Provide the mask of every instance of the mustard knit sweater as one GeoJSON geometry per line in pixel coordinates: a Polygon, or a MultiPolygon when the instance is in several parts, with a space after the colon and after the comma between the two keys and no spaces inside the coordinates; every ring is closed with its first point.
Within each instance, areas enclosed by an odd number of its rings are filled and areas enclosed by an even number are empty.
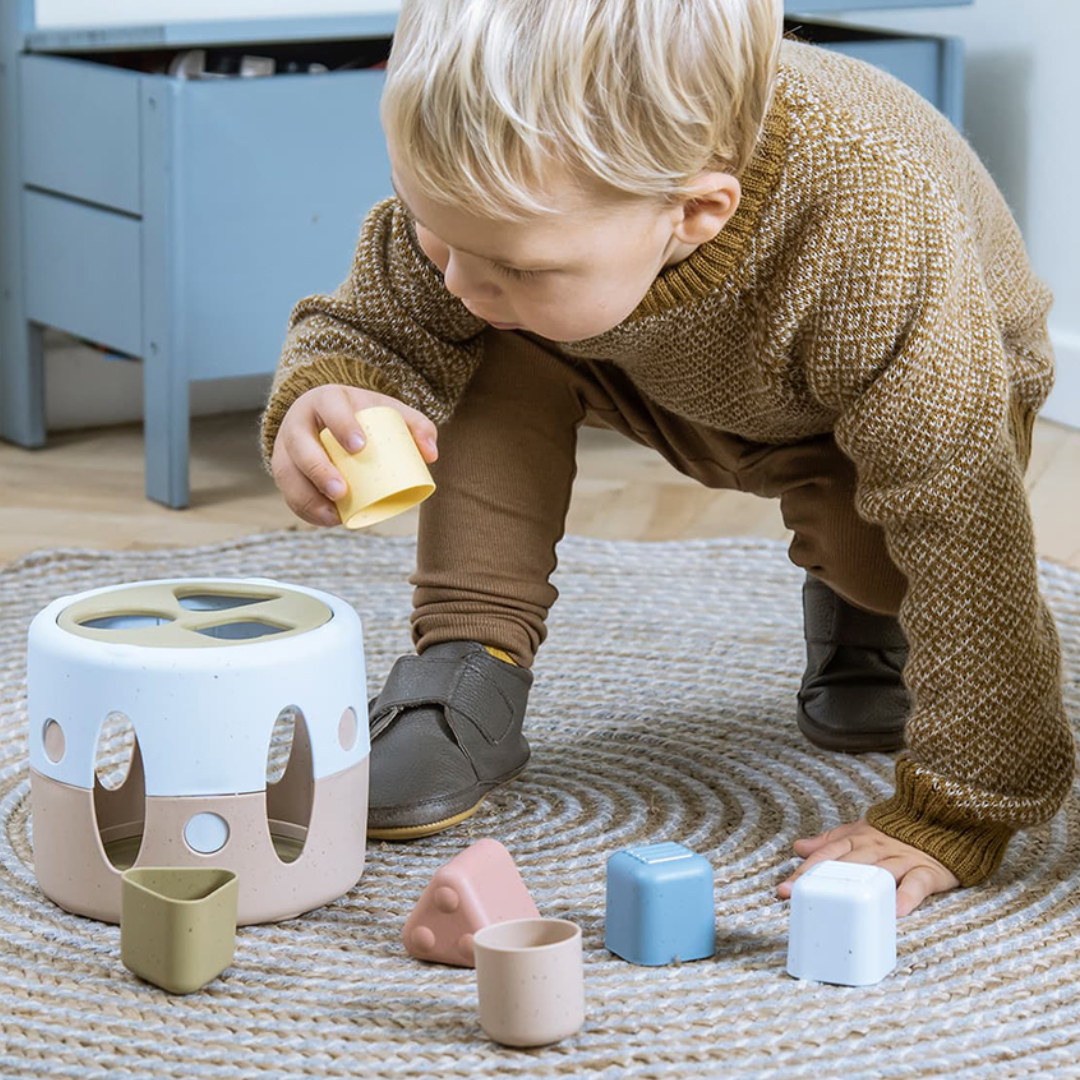
{"type": "MultiPolygon", "coordinates": [[[[752,441],[778,445],[829,432],[858,468],[857,512],[884,528],[890,556],[909,581],[899,617],[911,647],[904,677],[914,699],[892,797],[870,808],[866,817],[879,830],[933,854],[968,885],[992,874],[1016,828],[1050,819],[1063,802],[1073,776],[1074,748],[1061,703],[1059,643],[1051,616],[1038,591],[1032,524],[1023,481],[1034,417],[1052,387],[1053,359],[1044,324],[1051,296],[1031,272],[1017,227],[993,182],[962,137],[916,93],[868,65],[810,46],[785,41],[773,102],[755,156],[742,175],[743,202],[718,237],[661,275],[629,319],[598,338],[558,346],[567,355],[612,361],[628,370],[639,389],[669,410],[752,441]]],[[[363,227],[351,274],[333,295],[306,298],[296,306],[262,426],[264,456],[268,460],[279,423],[293,400],[316,384],[341,383],[392,394],[440,422],[450,415],[482,357],[481,324],[445,288],[440,274],[420,251],[403,207],[392,199],[373,208],[363,227]]]]}

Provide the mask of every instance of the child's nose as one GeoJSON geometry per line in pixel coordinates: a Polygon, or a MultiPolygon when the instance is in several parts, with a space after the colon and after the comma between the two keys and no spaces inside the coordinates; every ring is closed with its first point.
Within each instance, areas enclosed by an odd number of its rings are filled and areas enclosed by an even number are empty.
{"type": "Polygon", "coordinates": [[[476,271],[466,266],[461,258],[451,253],[444,274],[444,280],[448,290],[463,300],[482,302],[496,298],[501,294],[498,286],[476,271]]]}

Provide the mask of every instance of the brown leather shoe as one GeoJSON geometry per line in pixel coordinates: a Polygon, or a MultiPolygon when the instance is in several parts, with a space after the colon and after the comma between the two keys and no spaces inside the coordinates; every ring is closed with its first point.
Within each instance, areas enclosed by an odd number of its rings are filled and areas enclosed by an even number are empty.
{"type": "Polygon", "coordinates": [[[395,663],[381,693],[369,703],[371,746],[368,836],[376,839],[408,840],[440,832],[471,817],[489,791],[519,775],[531,753],[521,729],[532,676],[531,672],[495,658],[476,642],[449,642],[432,646],[419,656],[401,656],[395,663]]]}
{"type": "Polygon", "coordinates": [[[894,751],[904,747],[904,727],[910,708],[910,697],[900,675],[907,657],[907,642],[896,618],[869,613],[849,605],[818,578],[808,575],[802,590],[808,663],[798,695],[798,727],[811,742],[824,749],[853,753],[894,751]]]}

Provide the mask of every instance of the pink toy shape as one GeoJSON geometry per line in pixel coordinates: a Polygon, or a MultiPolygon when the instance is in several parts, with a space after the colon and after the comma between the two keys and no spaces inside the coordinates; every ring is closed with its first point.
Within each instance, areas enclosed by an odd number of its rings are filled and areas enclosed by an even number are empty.
{"type": "Polygon", "coordinates": [[[507,849],[497,840],[486,838],[476,842],[438,869],[420,897],[403,928],[403,944],[413,958],[467,967],[474,967],[473,934],[485,926],[516,919],[539,918],[539,913],[507,849]]]}

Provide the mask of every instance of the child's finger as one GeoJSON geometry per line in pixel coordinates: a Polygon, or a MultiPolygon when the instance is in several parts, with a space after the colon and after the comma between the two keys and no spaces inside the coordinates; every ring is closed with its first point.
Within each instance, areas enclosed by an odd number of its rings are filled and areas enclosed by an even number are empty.
{"type": "Polygon", "coordinates": [[[329,388],[319,396],[315,405],[316,419],[322,428],[327,428],[342,447],[349,453],[356,453],[362,449],[365,442],[363,430],[355,415],[358,408],[353,401],[348,388],[339,386],[329,388]]]}
{"type": "Polygon", "coordinates": [[[437,429],[434,423],[422,413],[406,405],[401,405],[399,410],[402,414],[425,461],[430,464],[438,458],[437,440],[437,429]]]}
{"type": "Polygon", "coordinates": [[[345,480],[331,462],[321,442],[311,431],[298,427],[286,434],[286,448],[289,461],[303,478],[319,493],[327,499],[334,500],[344,495],[347,490],[345,480]]]}
{"type": "Polygon", "coordinates": [[[821,862],[834,859],[839,860],[850,854],[853,848],[852,841],[845,839],[831,841],[805,860],[791,876],[778,886],[779,895],[784,898],[790,896],[790,888],[798,878],[821,862]]]}
{"type": "Polygon", "coordinates": [[[843,839],[851,833],[859,829],[861,822],[853,822],[832,829],[813,837],[803,838],[794,841],[793,847],[796,853],[803,856],[811,854],[825,844],[843,839]]]}
{"type": "Polygon", "coordinates": [[[294,513],[310,524],[324,526],[341,523],[336,509],[300,471],[290,460],[286,459],[279,468],[277,478],[279,487],[287,504],[294,513]]]}
{"type": "Polygon", "coordinates": [[[915,910],[926,897],[938,891],[943,891],[944,886],[939,886],[932,868],[922,864],[907,872],[898,886],[896,900],[896,917],[903,917],[915,910]]]}
{"type": "Polygon", "coordinates": [[[332,526],[340,524],[340,517],[334,505],[326,500],[308,479],[287,458],[280,462],[276,474],[276,479],[286,503],[295,514],[310,524],[320,526],[332,526]]]}

